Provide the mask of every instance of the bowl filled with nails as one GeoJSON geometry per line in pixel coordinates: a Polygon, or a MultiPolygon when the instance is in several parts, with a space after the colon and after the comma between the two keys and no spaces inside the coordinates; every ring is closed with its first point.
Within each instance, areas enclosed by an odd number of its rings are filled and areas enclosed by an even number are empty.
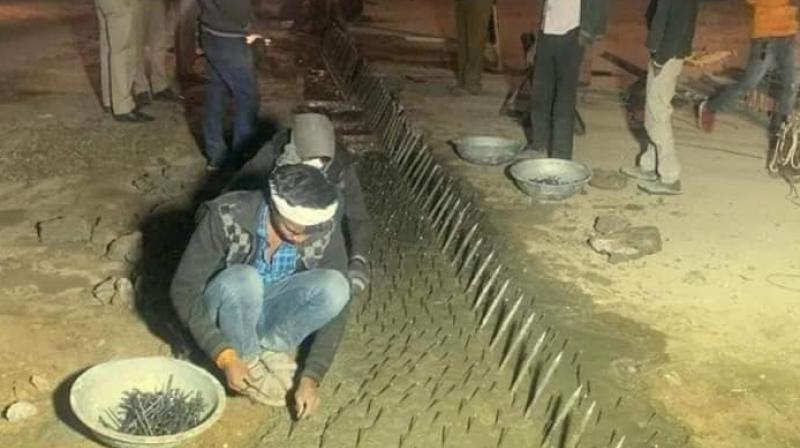
{"type": "Polygon", "coordinates": [[[545,202],[555,202],[564,200],[578,193],[592,177],[592,172],[590,168],[583,164],[576,161],[551,158],[531,159],[519,161],[510,167],[508,171],[509,175],[520,190],[537,200],[545,202]]]}
{"type": "Polygon", "coordinates": [[[163,357],[143,357],[111,361],[93,366],[80,374],[71,387],[69,399],[71,408],[76,417],[88,428],[99,441],[111,447],[127,448],[156,447],[160,448],[177,446],[195,437],[209,428],[220,418],[225,406],[225,391],[217,379],[206,371],[185,361],[163,357]]]}

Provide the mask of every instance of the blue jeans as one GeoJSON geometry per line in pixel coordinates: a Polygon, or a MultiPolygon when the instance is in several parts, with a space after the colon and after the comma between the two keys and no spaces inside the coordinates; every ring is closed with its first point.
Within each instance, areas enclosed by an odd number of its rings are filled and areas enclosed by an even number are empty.
{"type": "Polygon", "coordinates": [[[778,98],[778,107],[777,112],[783,117],[790,115],[793,109],[794,95],[794,36],[786,37],[752,39],[748,63],[743,78],[737,82],[723,89],[708,101],[708,106],[712,112],[722,111],[730,102],[756,87],[773,65],[777,65],[780,82],[780,90],[778,98]]]}
{"type": "Polygon", "coordinates": [[[218,327],[232,343],[240,356],[245,359],[251,359],[265,350],[280,352],[290,352],[296,349],[305,338],[325,325],[339,314],[350,298],[349,282],[344,275],[335,270],[319,269],[300,272],[274,284],[265,285],[257,270],[250,265],[231,265],[215,276],[206,287],[203,297],[206,306],[218,327]]]}
{"type": "Polygon", "coordinates": [[[229,157],[227,146],[224,140],[223,121],[229,97],[233,102],[233,131],[232,152],[234,156],[241,156],[253,142],[256,135],[260,100],[259,87],[251,50],[244,38],[232,38],[215,36],[207,32],[201,32],[201,45],[205,55],[207,80],[203,116],[204,146],[209,165],[219,167],[228,161],[229,157]]]}

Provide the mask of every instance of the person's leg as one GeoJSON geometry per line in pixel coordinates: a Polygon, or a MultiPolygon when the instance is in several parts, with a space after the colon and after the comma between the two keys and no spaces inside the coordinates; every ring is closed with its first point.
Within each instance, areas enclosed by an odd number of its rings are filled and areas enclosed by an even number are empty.
{"type": "Polygon", "coordinates": [[[196,57],[197,43],[197,19],[199,11],[199,6],[197,1],[193,0],[178,0],[178,5],[176,13],[176,17],[177,29],[175,35],[175,47],[176,69],[178,77],[185,77],[195,74],[192,68],[196,57]]]}
{"type": "Polygon", "coordinates": [[[317,269],[295,274],[267,289],[257,329],[262,349],[280,352],[293,352],[304,339],[325,325],[338,315],[350,299],[350,289],[349,282],[343,274],[335,270],[317,269]]]}
{"type": "Polygon", "coordinates": [[[166,1],[164,0],[148,0],[149,11],[147,12],[148,24],[146,40],[148,52],[147,57],[150,68],[149,81],[153,93],[161,92],[168,88],[170,81],[166,66],[167,53],[169,46],[170,28],[168,27],[166,1]]]}
{"type": "Polygon", "coordinates": [[[465,0],[455,0],[455,16],[456,24],[457,46],[457,59],[456,74],[457,86],[464,87],[464,78],[467,56],[467,25],[465,0]]]}
{"type": "Polygon", "coordinates": [[[150,29],[150,22],[151,1],[147,0],[129,0],[134,12],[134,24],[132,28],[136,51],[135,62],[135,72],[133,78],[133,92],[137,99],[144,95],[148,103],[151,88],[147,73],[149,56],[149,52],[147,39],[150,29]]]}
{"type": "Polygon", "coordinates": [[[780,78],[780,89],[777,113],[779,122],[785,121],[792,113],[794,109],[795,95],[795,53],[794,36],[776,39],[776,51],[775,56],[780,78]]]}
{"type": "Polygon", "coordinates": [[[256,269],[247,265],[233,265],[220,272],[208,284],[203,294],[204,302],[219,329],[232,343],[235,349],[242,359],[250,360],[258,356],[261,352],[257,330],[257,326],[262,312],[264,301],[264,291],[263,280],[256,269]]]}
{"type": "Polygon", "coordinates": [[[577,95],[577,90],[583,51],[578,41],[578,30],[574,30],[566,35],[559,37],[556,55],[555,72],[555,95],[553,103],[552,120],[553,124],[552,133],[552,157],[568,160],[572,159],[574,131],[575,125],[575,111],[577,95]]]}
{"type": "Polygon", "coordinates": [[[488,32],[488,25],[491,14],[492,0],[471,0],[466,3],[467,15],[467,29],[466,64],[464,68],[464,87],[471,93],[476,94],[480,92],[481,88],[481,76],[484,64],[484,51],[486,44],[488,32]]]}
{"type": "Polygon", "coordinates": [[[649,139],[651,143],[640,161],[641,168],[646,171],[656,170],[662,183],[669,184],[677,182],[680,176],[680,166],[675,149],[671,120],[673,109],[671,102],[674,96],[678,78],[683,66],[683,59],[670,59],[661,69],[658,75],[654,73],[652,65],[648,74],[648,83],[645,110],[645,127],[649,139]]]}
{"type": "Polygon", "coordinates": [[[774,44],[773,39],[752,39],[751,44],[750,53],[748,63],[743,77],[738,81],[731,85],[724,88],[708,100],[706,106],[711,113],[716,113],[721,111],[733,100],[737,99],[750,90],[756,87],[763,78],[772,64],[774,59],[774,44]]]}
{"type": "Polygon", "coordinates": [[[98,19],[99,29],[99,55],[100,69],[101,99],[103,108],[111,110],[110,75],[110,54],[109,41],[108,37],[109,33],[108,24],[103,13],[98,5],[96,5],[96,11],[98,19]]]}
{"type": "Polygon", "coordinates": [[[530,112],[531,128],[532,135],[531,148],[536,151],[550,151],[552,120],[553,95],[555,79],[555,57],[553,45],[554,37],[540,33],[537,38],[537,45],[531,84],[530,112]]]}
{"type": "Polygon", "coordinates": [[[132,92],[133,78],[135,71],[135,59],[136,53],[135,42],[133,38],[134,10],[126,0],[97,0],[98,7],[105,18],[108,46],[108,63],[110,102],[113,114],[120,115],[132,112],[135,108],[132,92]]]}
{"type": "Polygon", "coordinates": [[[224,81],[222,71],[227,70],[225,54],[226,50],[224,43],[227,39],[214,36],[207,33],[201,33],[201,43],[205,55],[206,75],[205,96],[203,108],[203,124],[204,150],[210,167],[221,168],[227,160],[228,150],[224,138],[223,123],[226,105],[230,90],[224,81]]]}
{"type": "Polygon", "coordinates": [[[258,80],[252,53],[250,46],[246,44],[245,39],[235,39],[236,43],[231,41],[229,50],[231,57],[230,64],[231,72],[227,74],[226,84],[230,86],[234,106],[232,155],[239,159],[251,149],[257,134],[257,125],[260,106],[260,94],[258,80]]]}

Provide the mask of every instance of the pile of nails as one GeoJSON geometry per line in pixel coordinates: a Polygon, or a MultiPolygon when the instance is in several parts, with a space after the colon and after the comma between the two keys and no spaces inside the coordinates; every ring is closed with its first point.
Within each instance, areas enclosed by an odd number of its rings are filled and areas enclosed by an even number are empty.
{"type": "Polygon", "coordinates": [[[122,400],[116,409],[107,409],[105,413],[108,421],[101,416],[99,420],[102,425],[117,432],[133,435],[144,436],[159,436],[179,434],[197,426],[202,422],[207,405],[198,391],[188,392],[172,386],[173,377],[171,376],[162,389],[151,392],[144,392],[136,388],[124,392],[122,400]]]}

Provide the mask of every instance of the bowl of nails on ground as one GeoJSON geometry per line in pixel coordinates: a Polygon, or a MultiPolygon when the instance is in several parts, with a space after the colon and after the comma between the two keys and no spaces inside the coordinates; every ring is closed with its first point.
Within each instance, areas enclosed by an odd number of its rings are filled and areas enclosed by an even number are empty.
{"type": "Polygon", "coordinates": [[[541,201],[560,201],[568,198],[579,192],[592,177],[592,172],[590,168],[583,164],[575,161],[550,158],[524,160],[516,163],[509,168],[509,174],[519,189],[530,196],[541,201]]]}
{"type": "Polygon", "coordinates": [[[144,357],[111,361],[93,366],[80,374],[71,387],[69,400],[72,411],[97,439],[108,446],[123,448],[150,447],[170,447],[177,446],[201,434],[219,419],[225,407],[225,390],[217,379],[208,372],[188,362],[164,357],[144,357]]]}
{"type": "Polygon", "coordinates": [[[481,165],[497,165],[506,163],[514,159],[517,154],[521,152],[525,145],[523,142],[517,140],[493,136],[468,136],[453,140],[450,142],[453,146],[457,154],[463,159],[468,162],[481,165]]]}

